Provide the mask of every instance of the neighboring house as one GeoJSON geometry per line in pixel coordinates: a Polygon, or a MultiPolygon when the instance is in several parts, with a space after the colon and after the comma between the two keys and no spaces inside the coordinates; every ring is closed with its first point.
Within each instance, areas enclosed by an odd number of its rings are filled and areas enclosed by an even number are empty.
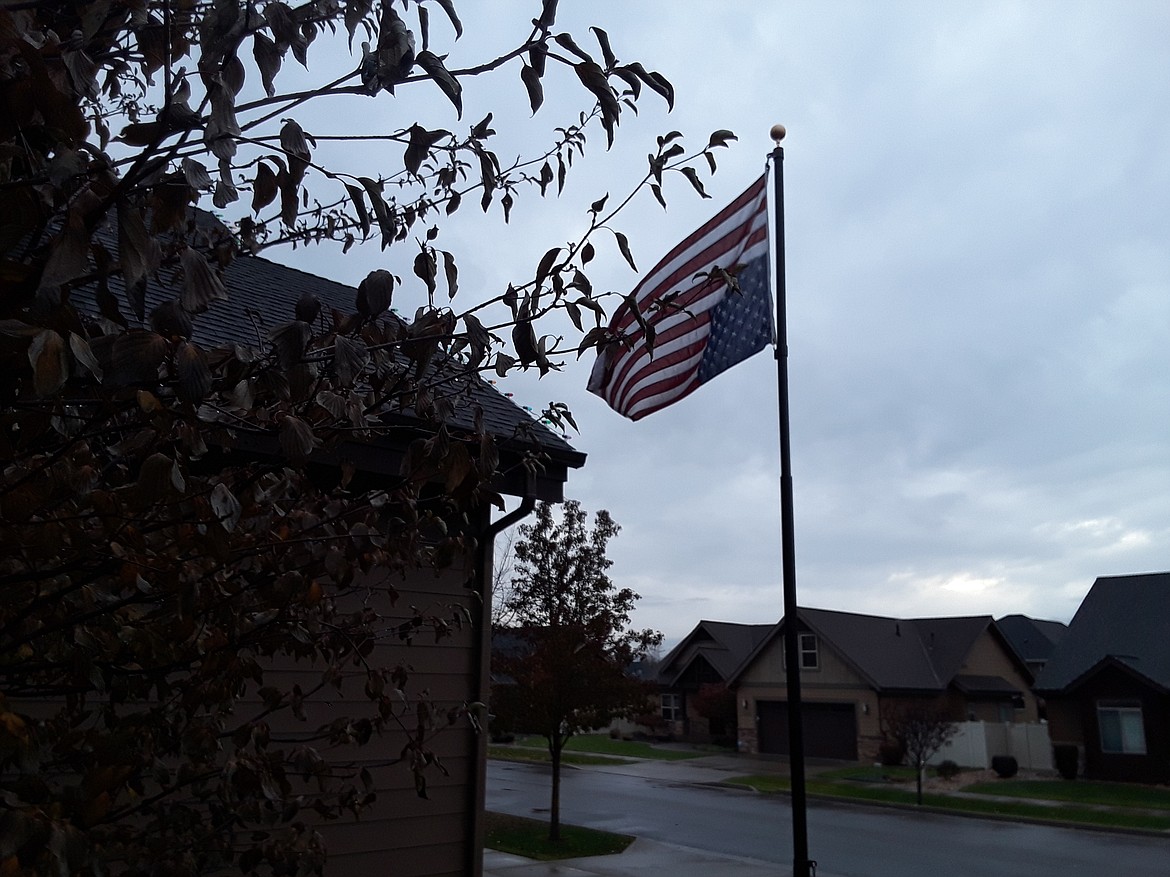
{"type": "MultiPolygon", "coordinates": [[[[799,609],[799,645],[806,756],[817,758],[874,760],[886,736],[890,719],[901,709],[912,704],[929,704],[954,721],[1037,722],[1036,700],[1030,692],[1030,675],[990,616],[900,619],[816,609],[799,609]]],[[[783,754],[788,752],[787,697],[782,624],[777,624],[729,680],[736,689],[740,747],[742,751],[783,754]]]]}
{"type": "MultiPolygon", "coordinates": [[[[411,691],[427,691],[438,715],[467,703],[489,701],[489,638],[494,534],[533,510],[537,501],[561,502],[569,470],[583,465],[586,456],[478,377],[453,377],[446,383],[458,396],[447,422],[453,441],[472,437],[477,413],[497,444],[500,460],[496,490],[523,499],[517,511],[494,523],[486,504],[472,523],[482,549],[472,568],[419,571],[394,580],[400,609],[381,607],[389,617],[408,615],[408,606],[463,606],[474,626],[438,643],[419,637],[410,647],[386,638],[367,659],[369,664],[409,664],[411,691]]],[[[482,867],[487,737],[465,721],[436,735],[430,743],[444,770],[431,770],[426,800],[417,795],[410,767],[402,760],[402,738],[389,734],[360,748],[338,750],[337,757],[372,771],[378,800],[363,811],[361,822],[345,819],[319,825],[330,851],[326,875],[479,875],[482,867]]],[[[267,331],[293,319],[297,302],[305,295],[315,295],[322,304],[320,320],[332,320],[331,311],[355,312],[356,289],[254,256],[235,258],[224,274],[228,297],[194,320],[194,340],[209,347],[226,343],[267,346],[267,331]]],[[[393,437],[351,442],[315,453],[313,459],[328,467],[348,459],[364,479],[397,478],[409,442],[435,433],[431,423],[398,413],[389,421],[397,427],[393,437]]],[[[307,707],[307,723],[293,726],[294,731],[323,724],[364,704],[360,683],[353,683],[330,704],[307,707]]],[[[320,678],[320,668],[282,665],[278,671],[309,690],[320,678]]],[[[176,293],[154,283],[147,291],[146,314],[176,293]]],[[[242,434],[235,451],[263,455],[275,450],[269,445],[248,442],[242,434]]],[[[388,312],[382,319],[399,320],[388,312]]]]}
{"type": "Polygon", "coordinates": [[[1025,663],[1034,680],[1039,676],[1053,650],[1069,629],[1063,622],[1034,619],[1024,615],[1016,614],[997,619],[995,623],[1017,655],[1025,663]]]}
{"type": "Polygon", "coordinates": [[[660,712],[667,733],[677,738],[694,742],[709,742],[713,737],[735,736],[735,727],[711,727],[710,721],[696,711],[697,696],[701,687],[708,684],[725,685],[743,662],[774,629],[774,624],[743,624],[703,620],[674,648],[663,658],[658,667],[657,680],[659,686],[660,712]]]}
{"type": "Polygon", "coordinates": [[[1084,774],[1088,778],[1158,783],[1170,783],[1170,572],[1098,578],[1080,605],[1065,636],[1052,653],[1034,688],[1048,701],[1049,735],[1054,745],[1076,745],[1084,774]]]}

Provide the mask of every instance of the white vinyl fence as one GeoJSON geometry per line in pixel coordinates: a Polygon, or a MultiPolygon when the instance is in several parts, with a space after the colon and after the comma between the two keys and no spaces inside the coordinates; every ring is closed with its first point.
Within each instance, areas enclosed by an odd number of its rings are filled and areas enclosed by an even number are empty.
{"type": "Polygon", "coordinates": [[[1053,770],[1052,747],[1046,724],[971,722],[958,723],[959,731],[951,741],[930,759],[930,765],[936,765],[945,760],[951,760],[964,767],[990,767],[993,756],[1008,755],[1015,757],[1021,769],[1053,770]]]}

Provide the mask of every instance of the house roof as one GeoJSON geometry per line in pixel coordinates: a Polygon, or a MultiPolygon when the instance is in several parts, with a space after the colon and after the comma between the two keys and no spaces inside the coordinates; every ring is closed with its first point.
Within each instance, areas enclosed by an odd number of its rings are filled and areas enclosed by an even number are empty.
{"type": "Polygon", "coordinates": [[[735,671],[759,643],[768,637],[775,625],[769,624],[747,624],[702,620],[682,641],[663,658],[659,666],[658,683],[669,686],[674,685],[695,659],[701,656],[725,680],[729,680],[735,671]]]}
{"type": "Polygon", "coordinates": [[[1073,617],[1066,636],[1058,643],[1036,681],[1036,691],[1055,692],[1073,687],[1097,669],[1108,664],[1120,666],[1165,690],[1170,688],[1170,572],[1101,577],[1096,580],[1073,617]]]}
{"type": "MultiPolygon", "coordinates": [[[[994,624],[991,616],[980,616],[902,619],[820,609],[802,608],[797,611],[800,621],[859,675],[878,691],[943,691],[955,681],[976,639],[994,624]]],[[[766,647],[782,634],[782,622],[772,627],[769,637],[758,645],[734,673],[737,679],[766,647]]]]}
{"type": "MultiPolygon", "coordinates": [[[[354,311],[357,292],[355,288],[255,256],[240,256],[226,270],[226,281],[230,291],[228,301],[218,303],[196,321],[195,340],[202,341],[201,333],[206,333],[208,342],[221,343],[228,341],[256,345],[257,334],[251,314],[259,314],[270,329],[292,318],[297,302],[303,294],[314,294],[321,302],[323,315],[332,307],[348,314],[354,311]]],[[[566,458],[585,460],[568,442],[484,380],[474,380],[471,388],[474,402],[482,407],[485,425],[494,435],[505,438],[522,433],[531,434],[544,450],[557,452],[566,458]]],[[[470,411],[460,407],[455,414],[455,425],[471,429],[473,418],[470,411]]]]}
{"type": "Polygon", "coordinates": [[[992,619],[988,616],[942,618],[898,619],[813,609],[799,611],[801,618],[879,690],[915,689],[944,690],[961,667],[976,638],[986,630],[992,619]]]}
{"type": "Polygon", "coordinates": [[[1019,614],[1013,614],[996,620],[996,625],[1020,659],[1026,662],[1041,663],[1046,662],[1056,645],[1064,636],[1068,629],[1062,622],[1035,619],[1019,614]]]}
{"type": "MultiPolygon", "coordinates": [[[[223,272],[228,299],[213,302],[208,310],[194,318],[193,340],[207,348],[232,343],[261,350],[269,347],[268,331],[294,319],[297,302],[305,295],[315,295],[322,305],[318,320],[327,326],[333,309],[348,315],[356,310],[356,288],[257,256],[239,254],[223,272]]],[[[509,494],[532,493],[540,499],[560,500],[568,469],[583,466],[586,456],[572,447],[569,442],[481,378],[461,375],[443,380],[451,390],[466,390],[470,404],[457,404],[447,424],[461,430],[474,430],[476,409],[481,410],[484,427],[496,438],[502,452],[521,454],[526,450],[539,449],[552,463],[532,481],[525,478],[518,465],[510,476],[501,478],[497,488],[509,494]]],[[[153,280],[147,285],[145,311],[149,317],[154,308],[176,297],[175,285],[153,280]]],[[[75,305],[96,315],[98,308],[94,289],[86,289],[72,294],[75,305]]],[[[397,460],[370,454],[367,462],[376,467],[396,472],[397,460]]],[[[196,218],[200,229],[224,230],[217,220],[201,211],[196,218]]],[[[125,292],[119,277],[111,277],[109,286],[121,300],[125,292]]],[[[393,418],[426,430],[429,425],[408,415],[393,418]]],[[[383,319],[400,320],[397,316],[387,312],[383,319]]]]}
{"type": "Polygon", "coordinates": [[[961,692],[970,696],[975,696],[1007,698],[1023,693],[1008,681],[999,676],[959,674],[953,678],[953,685],[961,692]]]}

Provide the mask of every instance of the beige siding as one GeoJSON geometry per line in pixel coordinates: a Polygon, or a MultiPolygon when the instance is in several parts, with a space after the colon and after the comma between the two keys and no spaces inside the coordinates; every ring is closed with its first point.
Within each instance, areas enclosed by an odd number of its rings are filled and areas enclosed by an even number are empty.
{"type": "MultiPolygon", "coordinates": [[[[436,576],[428,571],[394,583],[400,595],[394,607],[382,604],[377,607],[392,623],[367,659],[370,667],[405,665],[410,673],[406,688],[411,708],[398,707],[398,716],[364,746],[344,746],[328,751],[327,758],[370,770],[378,797],[355,819],[352,814],[318,825],[328,848],[327,877],[414,877],[418,875],[462,875],[475,872],[479,856],[475,835],[481,741],[466,716],[448,726],[446,712],[476,698],[479,684],[478,633],[470,625],[437,643],[432,630],[421,629],[408,646],[393,631],[397,623],[409,619],[413,607],[450,618],[457,604],[465,605],[478,625],[479,602],[465,586],[466,574],[456,571],[436,576]],[[418,797],[410,765],[399,760],[408,737],[403,728],[415,728],[414,697],[425,691],[434,707],[434,724],[425,742],[447,773],[432,766],[426,770],[427,798],[418,797]]],[[[305,722],[285,718],[277,731],[306,736],[339,716],[369,716],[373,708],[363,692],[366,678],[363,667],[348,666],[340,692],[330,686],[305,704],[305,722]]],[[[282,662],[267,681],[285,688],[298,683],[306,693],[321,681],[323,667],[282,662]]],[[[323,754],[330,749],[326,741],[312,744],[323,754]]]]}
{"type": "MultiPolygon", "coordinates": [[[[989,628],[979,636],[968,653],[959,672],[963,674],[995,676],[1002,677],[1018,689],[1024,696],[1024,709],[1015,711],[1013,721],[1034,723],[1039,721],[1037,699],[1031,691],[1029,682],[989,628]]],[[[985,721],[1001,721],[996,705],[984,703],[974,705],[975,719],[985,721]]]]}
{"type": "MultiPolygon", "coordinates": [[[[346,669],[340,691],[330,686],[305,700],[303,722],[284,710],[267,717],[272,733],[271,749],[311,745],[327,759],[353,770],[369,769],[378,797],[355,818],[351,812],[334,821],[322,821],[312,811],[302,810],[297,817],[321,831],[328,851],[325,877],[461,877],[481,873],[480,814],[486,743],[465,717],[447,727],[446,710],[477,698],[481,683],[480,638],[485,603],[464,585],[468,577],[464,571],[449,571],[438,577],[428,571],[395,583],[400,596],[393,607],[374,597],[380,612],[395,623],[410,618],[412,605],[439,614],[443,606],[465,605],[475,622],[437,644],[432,632],[423,630],[409,646],[387,635],[366,659],[371,667],[408,664],[411,674],[406,689],[412,694],[427,690],[436,711],[435,727],[425,741],[448,774],[433,767],[427,771],[427,799],[418,797],[410,765],[399,762],[407,735],[392,724],[381,734],[375,734],[365,746],[330,746],[328,740],[313,740],[320,728],[340,716],[359,718],[373,715],[373,706],[364,694],[365,672],[351,664],[346,669]]],[[[282,658],[269,661],[264,683],[287,691],[298,684],[307,695],[322,681],[322,665],[282,658]]],[[[236,702],[235,716],[241,723],[263,713],[263,706],[254,690],[236,702]]],[[[52,701],[20,702],[21,712],[46,716],[56,710],[52,701]]],[[[401,717],[403,726],[413,728],[417,720],[413,713],[401,717]]]]}
{"type": "MultiPolygon", "coordinates": [[[[854,687],[865,684],[859,675],[847,664],[822,640],[818,637],[818,650],[819,666],[816,670],[802,669],[802,688],[840,686],[854,687]]],[[[776,637],[756,659],[740,678],[740,685],[765,684],[777,684],[783,689],[785,677],[785,666],[783,656],[783,637],[776,637]]]]}
{"type": "MultiPolygon", "coordinates": [[[[859,756],[864,760],[872,757],[881,739],[877,696],[859,675],[820,639],[818,639],[818,668],[801,670],[801,701],[812,702],[851,703],[856,705],[859,756]]],[[[777,637],[757,658],[741,677],[737,689],[737,712],[741,750],[749,752],[758,752],[757,723],[757,701],[787,700],[782,637],[777,637]]]]}

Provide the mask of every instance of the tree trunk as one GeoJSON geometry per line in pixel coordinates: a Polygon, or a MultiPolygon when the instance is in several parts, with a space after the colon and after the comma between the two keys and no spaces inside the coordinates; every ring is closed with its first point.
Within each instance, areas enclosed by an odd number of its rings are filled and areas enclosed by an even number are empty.
{"type": "Polygon", "coordinates": [[[917,761],[916,781],[917,779],[917,804],[920,806],[923,802],[923,776],[925,769],[925,760],[923,759],[917,761]]]}
{"type": "Polygon", "coordinates": [[[554,842],[560,842],[560,807],[559,800],[561,756],[564,743],[562,737],[559,733],[549,738],[549,747],[552,770],[552,786],[550,808],[549,841],[554,842]]]}

